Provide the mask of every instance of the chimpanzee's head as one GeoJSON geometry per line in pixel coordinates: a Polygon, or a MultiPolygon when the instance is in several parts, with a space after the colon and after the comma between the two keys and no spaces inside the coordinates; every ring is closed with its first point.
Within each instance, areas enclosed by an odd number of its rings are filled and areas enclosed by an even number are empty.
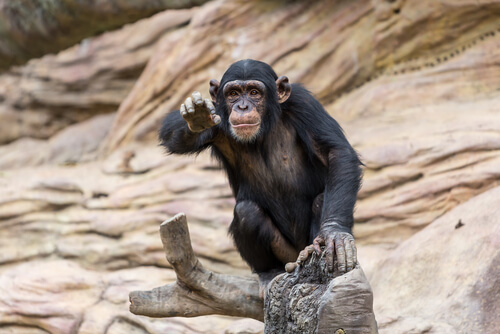
{"type": "Polygon", "coordinates": [[[291,93],[291,87],[286,76],[278,77],[272,68],[265,63],[249,59],[239,61],[231,65],[224,74],[220,83],[214,79],[210,81],[210,92],[212,99],[216,104],[217,113],[221,116],[221,127],[239,141],[249,143],[266,134],[281,114],[280,104],[286,101],[291,93]]]}

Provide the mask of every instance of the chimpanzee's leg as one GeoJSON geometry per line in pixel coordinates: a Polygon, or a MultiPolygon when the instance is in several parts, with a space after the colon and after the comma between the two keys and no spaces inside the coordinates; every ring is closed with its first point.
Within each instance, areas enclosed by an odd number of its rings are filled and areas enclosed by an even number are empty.
{"type": "Polygon", "coordinates": [[[298,251],[288,242],[274,225],[271,220],[260,208],[257,204],[251,201],[241,201],[236,204],[234,211],[234,218],[229,230],[242,257],[252,268],[258,274],[276,270],[283,272],[284,266],[287,262],[294,261],[298,255],[298,251]]]}
{"type": "Polygon", "coordinates": [[[284,265],[291,261],[295,261],[298,255],[298,251],[285,239],[281,233],[274,225],[271,220],[260,208],[257,204],[251,201],[241,201],[236,204],[234,212],[234,218],[229,230],[242,257],[259,276],[260,290],[261,297],[264,299],[265,294],[268,285],[273,278],[279,274],[284,272],[284,265]]]}

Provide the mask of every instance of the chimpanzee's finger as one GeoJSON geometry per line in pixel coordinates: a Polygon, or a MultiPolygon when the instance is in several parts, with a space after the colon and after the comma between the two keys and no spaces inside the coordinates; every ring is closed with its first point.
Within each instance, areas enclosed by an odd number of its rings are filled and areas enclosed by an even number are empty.
{"type": "Polygon", "coordinates": [[[216,125],[220,123],[221,121],[221,119],[219,115],[213,114],[212,116],[211,114],[212,120],[216,125]]]}
{"type": "Polygon", "coordinates": [[[334,243],[332,239],[331,241],[327,242],[325,249],[325,259],[327,266],[327,268],[329,272],[333,272],[334,270],[334,243]]]}
{"type": "Polygon", "coordinates": [[[183,117],[187,115],[187,111],[185,106],[186,105],[182,104],[181,103],[180,112],[183,117]]]}
{"type": "Polygon", "coordinates": [[[210,112],[210,114],[215,114],[215,107],[214,105],[210,99],[205,99],[204,101],[205,105],[210,112]]]}
{"type": "Polygon", "coordinates": [[[199,106],[203,105],[204,101],[200,92],[196,91],[192,93],[192,99],[194,103],[195,104],[199,106]]]}
{"type": "Polygon", "coordinates": [[[353,251],[354,266],[356,266],[358,264],[357,255],[357,249],[355,243],[355,242],[352,238],[350,241],[353,251]]]}
{"type": "Polygon", "coordinates": [[[310,245],[300,252],[297,261],[297,263],[301,264],[302,263],[306,260],[307,260],[314,250],[314,246],[310,245]]]}
{"type": "Polygon", "coordinates": [[[302,250],[299,254],[298,258],[297,259],[297,263],[300,264],[308,258],[308,254],[306,250],[302,250]]]}
{"type": "Polygon", "coordinates": [[[345,240],[344,241],[345,248],[346,254],[346,268],[347,272],[351,271],[354,267],[355,263],[353,246],[350,241],[349,239],[345,240]]]}
{"type": "Polygon", "coordinates": [[[188,97],[185,101],[185,106],[187,110],[188,113],[194,113],[195,109],[191,97],[188,97]]]}
{"type": "Polygon", "coordinates": [[[338,265],[338,269],[340,273],[345,273],[346,271],[346,254],[345,247],[343,239],[339,238],[335,238],[335,247],[338,265]]]}
{"type": "Polygon", "coordinates": [[[297,262],[290,262],[286,264],[285,267],[286,272],[290,273],[294,271],[299,265],[297,262]]]}
{"type": "Polygon", "coordinates": [[[317,236],[313,241],[313,246],[318,256],[319,255],[321,254],[321,246],[324,245],[324,238],[320,236],[317,236]]]}

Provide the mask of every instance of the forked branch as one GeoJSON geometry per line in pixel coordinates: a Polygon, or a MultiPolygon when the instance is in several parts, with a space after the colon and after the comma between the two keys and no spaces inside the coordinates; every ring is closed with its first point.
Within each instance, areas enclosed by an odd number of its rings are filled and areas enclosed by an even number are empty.
{"type": "Polygon", "coordinates": [[[173,267],[177,276],[177,282],[157,288],[150,291],[134,291],[130,293],[130,311],[137,315],[143,315],[151,317],[191,317],[215,314],[253,318],[262,321],[264,317],[263,310],[263,301],[259,296],[259,283],[257,278],[218,274],[205,269],[194,254],[191,244],[187,222],[185,214],[181,213],[162,223],[160,227],[160,234],[167,260],[173,267]]]}

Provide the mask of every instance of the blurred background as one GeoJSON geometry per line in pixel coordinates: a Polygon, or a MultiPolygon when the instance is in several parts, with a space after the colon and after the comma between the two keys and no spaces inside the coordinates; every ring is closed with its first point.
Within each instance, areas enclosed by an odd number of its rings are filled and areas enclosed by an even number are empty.
{"type": "Polygon", "coordinates": [[[355,231],[361,264],[373,288],[380,333],[500,333],[500,0],[340,0],[336,1],[122,0],[80,1],[0,0],[0,333],[40,334],[87,333],[261,333],[264,325],[254,320],[215,316],[195,318],[149,319],[128,312],[128,293],[133,290],[146,290],[175,281],[175,275],[164,256],[158,232],[159,223],[181,211],[187,213],[194,250],[206,267],[220,273],[251,275],[227,234],[234,202],[224,174],[206,153],[197,157],[167,156],[159,146],[155,135],[163,115],[176,108],[195,89],[207,96],[210,78],[220,79],[226,68],[236,60],[250,58],[266,61],[281,75],[287,75],[291,82],[302,82],[339,122],[367,167],[357,206],[355,231]]]}

